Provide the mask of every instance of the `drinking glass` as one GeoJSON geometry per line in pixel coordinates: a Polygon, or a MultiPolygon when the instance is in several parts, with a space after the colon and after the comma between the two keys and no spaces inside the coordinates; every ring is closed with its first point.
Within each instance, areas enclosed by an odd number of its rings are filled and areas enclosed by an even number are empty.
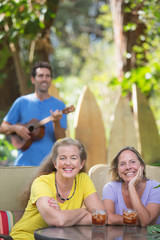
{"type": "Polygon", "coordinates": [[[131,209],[123,209],[123,217],[124,225],[136,225],[137,216],[137,212],[135,210],[131,209]]]}
{"type": "Polygon", "coordinates": [[[104,226],[106,222],[106,211],[102,209],[98,210],[93,209],[92,212],[92,224],[95,226],[104,226]]]}

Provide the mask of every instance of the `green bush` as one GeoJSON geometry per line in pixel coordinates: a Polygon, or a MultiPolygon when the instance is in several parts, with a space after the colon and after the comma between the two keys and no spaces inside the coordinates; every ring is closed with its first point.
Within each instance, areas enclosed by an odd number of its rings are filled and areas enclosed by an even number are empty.
{"type": "Polygon", "coordinates": [[[5,135],[1,134],[0,135],[0,164],[4,161],[6,160],[8,166],[9,165],[13,165],[15,159],[17,155],[17,149],[14,148],[12,144],[8,141],[5,135]]]}

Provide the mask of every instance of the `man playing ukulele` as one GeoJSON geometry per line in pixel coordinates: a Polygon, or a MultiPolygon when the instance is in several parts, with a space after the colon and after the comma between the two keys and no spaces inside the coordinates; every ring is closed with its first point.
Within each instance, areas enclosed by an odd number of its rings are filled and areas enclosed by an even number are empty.
{"type": "Polygon", "coordinates": [[[13,104],[9,111],[5,117],[1,125],[1,133],[12,136],[17,135],[23,142],[31,143],[27,150],[19,149],[17,158],[14,164],[16,166],[38,166],[41,162],[51,150],[54,143],[57,140],[65,137],[65,130],[67,127],[67,119],[66,114],[62,114],[62,110],[65,108],[65,104],[63,102],[52,96],[50,96],[48,91],[51,84],[52,78],[52,70],[50,65],[46,62],[38,62],[32,67],[31,77],[31,81],[35,88],[35,92],[24,96],[19,97],[13,104]],[[37,121],[41,121],[42,119],[46,118],[51,115],[53,120],[48,122],[43,126],[44,136],[42,137],[37,135],[40,134],[40,128],[36,130],[37,136],[32,137],[31,131],[29,129],[26,124],[33,119],[37,119],[37,121]]]}

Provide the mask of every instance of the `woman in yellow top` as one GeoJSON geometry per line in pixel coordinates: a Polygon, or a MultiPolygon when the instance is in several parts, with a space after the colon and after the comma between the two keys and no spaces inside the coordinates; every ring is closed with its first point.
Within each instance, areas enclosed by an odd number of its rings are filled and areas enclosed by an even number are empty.
{"type": "Polygon", "coordinates": [[[28,203],[23,216],[14,226],[10,234],[13,240],[34,239],[34,231],[39,228],[50,226],[61,226],[84,225],[91,225],[92,221],[91,214],[91,209],[94,208],[103,209],[103,205],[96,192],[94,185],[89,177],[85,172],[84,167],[87,156],[86,150],[81,142],[67,137],[56,142],[53,147],[52,152],[39,168],[37,173],[28,188],[23,195],[23,203],[29,202],[28,203]],[[81,206],[84,204],[85,208],[81,206]]]}

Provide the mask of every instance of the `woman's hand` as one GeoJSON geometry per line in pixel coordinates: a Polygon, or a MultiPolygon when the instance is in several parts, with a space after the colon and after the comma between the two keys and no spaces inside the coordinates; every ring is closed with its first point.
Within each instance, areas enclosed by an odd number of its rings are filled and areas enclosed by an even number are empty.
{"type": "Polygon", "coordinates": [[[55,208],[55,209],[60,211],[61,210],[59,206],[57,201],[53,198],[50,198],[48,201],[49,206],[55,208]]]}
{"type": "Polygon", "coordinates": [[[142,166],[140,166],[135,177],[129,182],[129,186],[135,186],[139,183],[142,182],[143,177],[143,173],[144,167],[142,166]]]}

